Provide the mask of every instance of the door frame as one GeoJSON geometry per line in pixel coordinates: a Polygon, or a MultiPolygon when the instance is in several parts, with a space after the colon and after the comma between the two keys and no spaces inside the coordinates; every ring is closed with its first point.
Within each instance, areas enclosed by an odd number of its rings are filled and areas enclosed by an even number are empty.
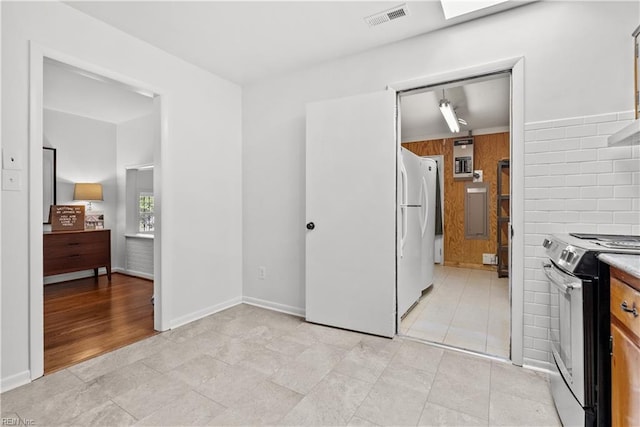
{"type": "Polygon", "coordinates": [[[160,102],[160,141],[154,152],[154,161],[156,173],[154,173],[154,194],[157,190],[156,203],[156,219],[159,226],[154,238],[154,329],[161,331],[170,329],[169,318],[170,285],[163,280],[163,244],[161,228],[162,161],[168,148],[168,112],[166,91],[148,84],[46,46],[34,41],[30,41],[29,88],[29,212],[29,372],[31,381],[44,375],[43,263],[42,196],[42,163],[43,119],[44,59],[49,58],[82,69],[121,83],[125,85],[154,95],[154,102],[160,102]]]}
{"type": "MultiPolygon", "coordinates": [[[[513,364],[523,366],[524,338],[524,222],[524,57],[514,57],[445,72],[393,83],[388,85],[389,89],[395,90],[397,94],[422,87],[438,85],[448,82],[467,79],[487,74],[509,71],[511,75],[510,141],[511,181],[511,231],[509,287],[511,296],[511,360],[513,364]]],[[[395,328],[399,328],[399,319],[395,328]]],[[[400,144],[401,140],[395,143],[400,144]]]]}

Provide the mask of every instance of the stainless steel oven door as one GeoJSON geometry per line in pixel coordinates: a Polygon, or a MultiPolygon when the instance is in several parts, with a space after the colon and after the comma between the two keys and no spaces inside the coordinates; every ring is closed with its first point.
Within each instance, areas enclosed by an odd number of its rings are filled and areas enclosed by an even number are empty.
{"type": "Polygon", "coordinates": [[[545,273],[550,282],[550,336],[553,355],[561,375],[580,405],[584,407],[585,403],[584,394],[584,338],[582,281],[549,261],[543,265],[545,273]]]}

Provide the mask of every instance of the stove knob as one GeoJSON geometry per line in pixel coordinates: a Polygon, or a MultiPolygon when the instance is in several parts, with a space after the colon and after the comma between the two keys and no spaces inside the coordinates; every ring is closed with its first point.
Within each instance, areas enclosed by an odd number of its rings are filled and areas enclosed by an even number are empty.
{"type": "Polygon", "coordinates": [[[542,245],[543,247],[548,249],[552,244],[551,240],[550,240],[546,238],[543,241],[542,245]]]}
{"type": "Polygon", "coordinates": [[[574,251],[568,250],[566,256],[566,262],[568,263],[572,263],[573,261],[577,256],[577,255],[574,251]]]}

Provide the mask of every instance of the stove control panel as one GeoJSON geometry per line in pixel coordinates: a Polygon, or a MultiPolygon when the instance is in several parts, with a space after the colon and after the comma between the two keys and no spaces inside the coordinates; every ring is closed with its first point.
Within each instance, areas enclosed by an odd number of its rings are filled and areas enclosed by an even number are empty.
{"type": "Polygon", "coordinates": [[[585,253],[585,249],[571,245],[555,236],[550,236],[542,241],[542,245],[545,249],[547,255],[551,261],[571,272],[573,272],[585,253]]]}
{"type": "Polygon", "coordinates": [[[560,256],[560,260],[562,260],[569,264],[573,263],[577,258],[578,255],[572,247],[568,247],[567,249],[563,249],[561,252],[560,256]]]}

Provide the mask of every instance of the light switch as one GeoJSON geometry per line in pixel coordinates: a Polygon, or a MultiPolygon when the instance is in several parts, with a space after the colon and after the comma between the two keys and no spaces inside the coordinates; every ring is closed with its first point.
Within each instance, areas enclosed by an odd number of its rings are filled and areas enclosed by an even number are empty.
{"type": "Polygon", "coordinates": [[[21,159],[18,155],[16,151],[4,149],[3,152],[3,169],[8,170],[21,170],[22,168],[21,159]]]}
{"type": "Polygon", "coordinates": [[[20,175],[20,171],[10,170],[2,170],[2,189],[8,191],[21,191],[20,175]]]}

